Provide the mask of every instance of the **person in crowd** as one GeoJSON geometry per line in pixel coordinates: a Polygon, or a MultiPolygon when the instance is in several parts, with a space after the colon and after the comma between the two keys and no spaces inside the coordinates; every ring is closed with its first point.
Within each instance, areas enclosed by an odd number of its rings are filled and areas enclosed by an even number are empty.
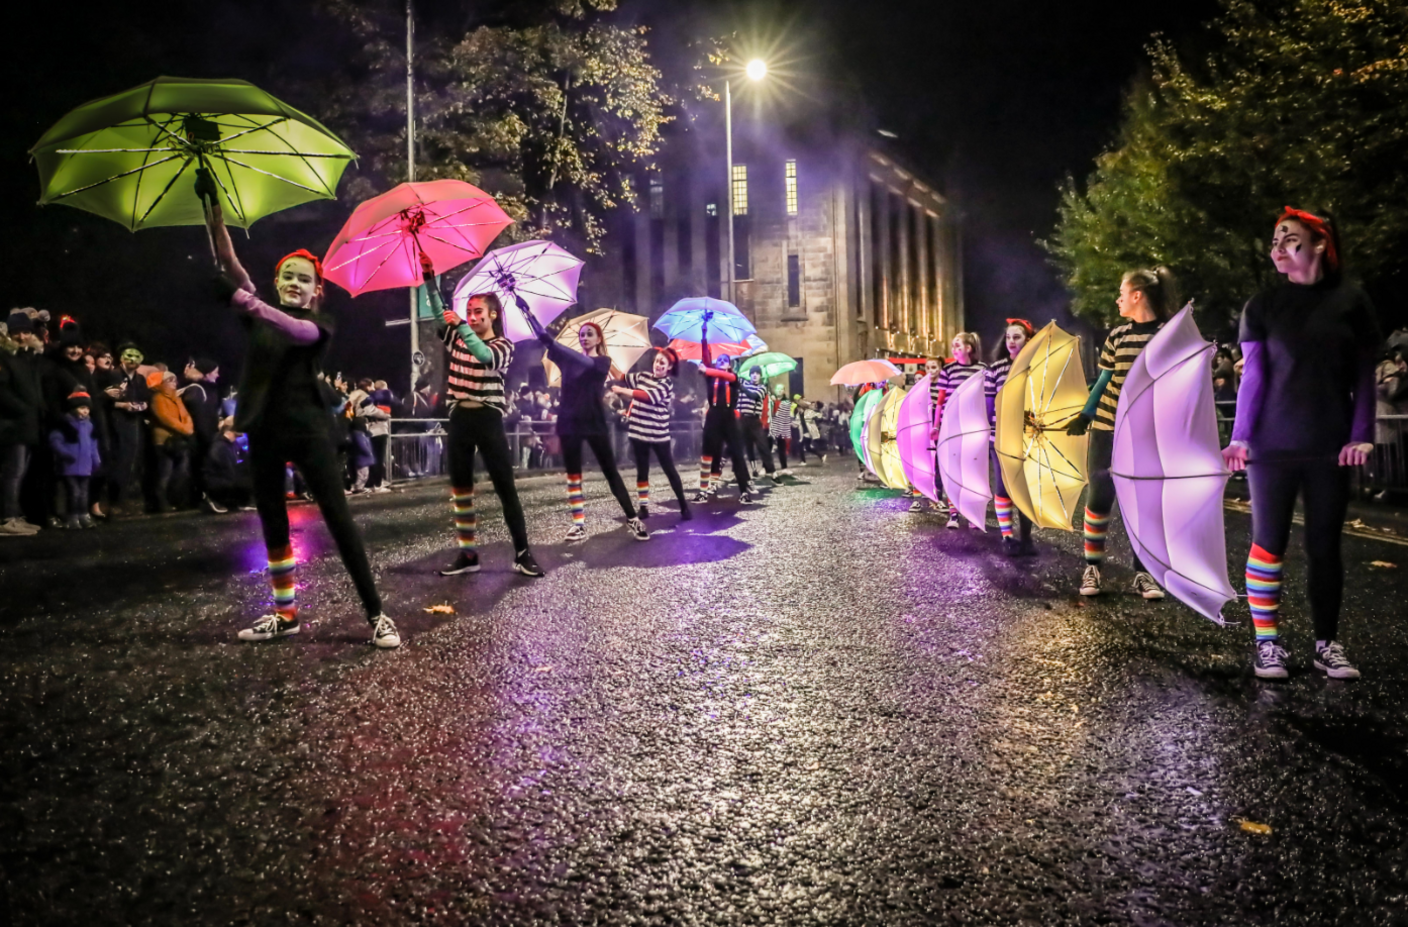
{"type": "Polygon", "coordinates": [[[177,391],[182,403],[190,414],[193,426],[193,432],[190,451],[190,477],[194,494],[199,494],[202,499],[207,495],[204,480],[204,471],[210,448],[217,434],[220,419],[219,398],[216,392],[219,375],[218,363],[209,358],[190,358],[181,373],[185,382],[177,391]]]}
{"type": "Polygon", "coordinates": [[[205,504],[209,512],[224,514],[233,509],[246,509],[251,507],[253,496],[253,485],[246,450],[234,428],[234,418],[225,418],[219,424],[219,429],[207,452],[207,458],[203,467],[206,489],[205,504]]]}
{"type": "Polygon", "coordinates": [[[323,308],[324,284],[320,260],[305,250],[295,251],[277,262],[273,282],[280,306],[272,307],[258,298],[252,279],[239,262],[223,220],[218,189],[209,173],[199,172],[196,192],[210,203],[211,225],[222,269],[215,282],[216,295],[237,312],[249,338],[235,427],[248,436],[252,482],[267,552],[275,610],[239,633],[241,641],[267,641],[300,632],[295,593],[296,560],[291,544],[284,484],[286,462],[295,463],[318,506],[365,608],[373,645],[383,649],[399,648],[402,640],[391,618],[382,612],[382,604],[361,538],[344,495],[342,475],[330,434],[332,417],[319,386],[319,363],[333,330],[332,318],[323,308]]]}
{"type": "Polygon", "coordinates": [[[88,510],[89,481],[101,463],[99,447],[94,434],[94,424],[90,418],[91,398],[82,387],[76,387],[65,400],[68,410],[64,426],[52,429],[48,436],[57,474],[63,480],[65,504],[63,527],[70,529],[95,528],[96,524],[88,510]]]}
{"type": "Polygon", "coordinates": [[[383,381],[374,381],[367,401],[363,408],[367,423],[367,432],[372,446],[373,460],[369,477],[369,490],[374,493],[390,492],[390,476],[386,467],[388,446],[395,401],[392,394],[383,381]]]}
{"type": "Polygon", "coordinates": [[[1006,383],[1013,361],[1034,335],[1034,328],[1027,320],[1019,319],[1007,319],[1002,342],[998,346],[996,359],[984,370],[984,390],[986,409],[991,428],[991,462],[993,474],[994,509],[1005,552],[1010,556],[1033,556],[1038,552],[1031,538],[1032,523],[1029,518],[1015,506],[1007,491],[995,444],[996,396],[1006,383]],[[1013,525],[1014,517],[1016,521],[1016,531],[1013,525]]]}
{"type": "Polygon", "coordinates": [[[347,494],[360,495],[369,491],[369,483],[372,466],[376,459],[369,430],[371,415],[379,414],[379,410],[375,410],[369,392],[373,385],[369,378],[362,378],[348,395],[344,410],[349,431],[348,450],[348,464],[350,469],[351,485],[347,494]]]}
{"type": "Polygon", "coordinates": [[[21,509],[20,488],[31,462],[34,449],[41,437],[41,421],[44,403],[39,353],[43,343],[36,333],[33,318],[22,310],[14,310],[7,318],[5,335],[0,336],[0,536],[30,536],[40,531],[40,526],[26,520],[21,509]]]}
{"type": "Polygon", "coordinates": [[[173,503],[173,499],[184,504],[194,426],[192,418],[177,391],[177,375],[169,370],[164,372],[153,371],[147,378],[147,385],[151,395],[152,422],[150,431],[156,466],[155,492],[156,508],[159,513],[173,512],[182,507],[173,503]]]}
{"type": "Polygon", "coordinates": [[[1340,544],[1350,496],[1350,468],[1364,465],[1373,449],[1375,401],[1374,360],[1381,341],[1375,308],[1361,288],[1346,280],[1336,231],[1330,219],[1287,206],[1275,224],[1269,257],[1283,279],[1253,296],[1242,311],[1239,339],[1245,362],[1231,442],[1222,455],[1231,470],[1247,468],[1252,510],[1252,545],[1246,568],[1247,593],[1255,631],[1254,674],[1262,679],[1287,678],[1289,653],[1280,645],[1280,603],[1285,555],[1298,497],[1302,497],[1308,597],[1315,637],[1313,666],[1333,679],[1359,679],[1360,673],[1346,655],[1337,635],[1345,580],[1340,544]]]}
{"type": "Polygon", "coordinates": [[[513,359],[514,344],[503,335],[503,307],[496,293],[473,294],[466,300],[464,321],[443,305],[431,262],[423,261],[423,288],[432,307],[440,311],[447,327],[444,338],[449,353],[447,389],[448,401],[452,403],[448,433],[449,467],[458,551],[455,560],[441,575],[454,575],[479,571],[473,462],[477,449],[497,495],[515,550],[514,571],[535,578],[545,575],[530,550],[525,518],[514,478],[511,452],[502,419],[507,406],[503,379],[513,359]]]}
{"type": "MultiPolygon", "coordinates": [[[[68,396],[78,390],[90,397],[99,396],[96,359],[93,368],[89,368],[82,329],[77,321],[66,315],[61,317],[57,341],[47,350],[44,364],[43,381],[46,407],[49,411],[47,429],[59,428],[71,433],[68,396]]],[[[98,443],[98,458],[105,463],[108,458],[106,412],[103,402],[90,402],[89,417],[94,438],[98,443]]],[[[87,489],[91,508],[85,515],[102,517],[97,501],[97,491],[102,488],[102,470],[100,465],[89,476],[87,489]]],[[[56,461],[50,461],[55,482],[44,495],[54,500],[56,520],[62,521],[60,511],[62,482],[56,461]]]]}
{"type": "Polygon", "coordinates": [[[577,334],[581,352],[567,348],[546,332],[536,318],[525,307],[523,314],[552,361],[559,367],[561,374],[560,404],[556,427],[566,470],[568,501],[571,523],[565,539],[570,543],[586,540],[584,501],[582,487],[583,443],[591,448],[612,492],[626,517],[626,529],[636,540],[647,541],[649,534],[638,514],[617,468],[602,400],[606,380],[613,372],[602,329],[594,323],[584,323],[577,334]]]}
{"type": "MultiPolygon", "coordinates": [[[[761,367],[749,368],[747,379],[740,381],[738,385],[739,392],[737,409],[740,428],[747,455],[752,459],[758,459],[766,476],[771,480],[775,474],[771,451],[765,423],[768,399],[766,386],[763,382],[761,367]]],[[[754,470],[750,475],[757,477],[758,473],[754,470]]]]}
{"type": "Polygon", "coordinates": [[[788,453],[792,446],[792,415],[793,403],[786,395],[786,385],[779,383],[774,386],[773,394],[767,399],[767,414],[769,422],[769,435],[777,455],[778,475],[783,476],[792,475],[792,471],[788,465],[788,453]]]}
{"type": "Polygon", "coordinates": [[[819,403],[804,401],[800,394],[794,397],[794,407],[798,409],[797,418],[804,462],[806,450],[811,450],[814,457],[819,458],[823,465],[826,461],[826,454],[821,442],[819,403]]]}
{"type": "MultiPolygon", "coordinates": [[[[1088,445],[1088,486],[1083,524],[1085,564],[1079,591],[1084,597],[1103,594],[1103,573],[1108,529],[1116,501],[1116,492],[1111,469],[1116,408],[1125,378],[1146,345],[1174,313],[1178,300],[1175,279],[1166,267],[1127,271],[1121,282],[1117,303],[1120,317],[1129,320],[1111,330],[1102,347],[1098,365],[1100,371],[1082,411],[1075,416],[1065,429],[1071,435],[1082,435],[1091,430],[1088,445]]],[[[1146,600],[1161,600],[1165,594],[1142,564],[1136,552],[1131,551],[1135,571],[1133,591],[1146,600]]]]}
{"type": "Polygon", "coordinates": [[[732,461],[735,480],[738,486],[740,503],[749,504],[755,501],[735,407],[739,400],[738,377],[732,370],[733,358],[723,353],[714,361],[708,338],[708,322],[713,313],[709,311],[704,314],[701,333],[701,373],[706,379],[706,409],[703,428],[699,492],[693,500],[697,502],[706,501],[711,493],[712,471],[717,460],[721,465],[723,452],[726,447],[732,461]]]}
{"type": "Polygon", "coordinates": [[[637,512],[642,519],[648,517],[650,492],[649,473],[650,456],[653,452],[678,502],[681,521],[691,520],[692,516],[681,479],[673,461],[670,432],[670,411],[673,404],[675,380],[679,372],[679,357],[669,348],[656,348],[650,370],[632,373],[625,378],[625,385],[614,385],[612,389],[615,394],[631,400],[627,415],[629,439],[637,466],[637,512]]]}
{"type": "Polygon", "coordinates": [[[144,361],[143,352],[133,342],[119,344],[118,353],[119,368],[111,384],[103,389],[108,404],[107,417],[113,436],[113,464],[109,472],[109,487],[112,505],[111,512],[115,518],[138,514],[140,509],[139,468],[143,460],[147,442],[146,414],[151,398],[144,373],[138,372],[144,361]]]}
{"type": "MultiPolygon", "coordinates": [[[[981,338],[974,332],[960,332],[954,336],[951,346],[954,357],[940,368],[936,386],[931,380],[931,393],[934,409],[934,417],[929,440],[937,442],[946,401],[956,389],[973,376],[983,374],[985,367],[981,359],[981,338]]],[[[960,528],[960,517],[956,507],[950,506],[946,528],[956,529],[960,528]]],[[[976,530],[984,530],[982,525],[973,524],[969,526],[976,530]]]]}

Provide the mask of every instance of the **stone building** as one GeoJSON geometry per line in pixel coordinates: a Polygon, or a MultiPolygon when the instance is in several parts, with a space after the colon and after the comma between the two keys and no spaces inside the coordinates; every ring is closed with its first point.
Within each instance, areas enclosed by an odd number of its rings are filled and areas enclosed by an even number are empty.
{"type": "MultiPolygon", "coordinates": [[[[799,359],[790,389],[812,398],[835,399],[841,394],[828,380],[839,366],[863,358],[939,354],[964,323],[959,224],[955,209],[938,191],[881,148],[862,139],[809,136],[805,131],[767,137],[745,129],[734,138],[735,303],[754,323],[768,347],[799,359]]],[[[725,175],[722,128],[690,126],[674,132],[652,169],[636,177],[637,211],[623,213],[609,231],[605,254],[592,260],[583,279],[583,305],[614,306],[655,319],[682,297],[704,295],[728,298],[725,175]]]]}

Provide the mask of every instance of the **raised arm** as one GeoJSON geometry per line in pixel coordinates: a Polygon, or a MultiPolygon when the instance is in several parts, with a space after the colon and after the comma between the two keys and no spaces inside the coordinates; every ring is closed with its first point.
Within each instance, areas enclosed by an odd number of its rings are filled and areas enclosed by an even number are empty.
{"type": "Polygon", "coordinates": [[[220,204],[218,187],[209,172],[201,167],[196,173],[196,193],[208,201],[210,208],[210,231],[215,243],[220,264],[225,273],[229,275],[237,288],[252,293],[256,291],[249,275],[240,263],[234,250],[232,241],[223,220],[223,212],[220,204]]]}

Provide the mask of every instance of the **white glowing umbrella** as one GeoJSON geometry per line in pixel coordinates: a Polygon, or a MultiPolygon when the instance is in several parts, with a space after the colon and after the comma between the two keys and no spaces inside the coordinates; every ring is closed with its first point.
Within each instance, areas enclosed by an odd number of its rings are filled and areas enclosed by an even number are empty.
{"type": "Polygon", "coordinates": [[[987,506],[992,497],[989,462],[990,432],[985,400],[983,375],[975,375],[963,382],[945,402],[938,440],[937,465],[947,497],[968,521],[985,529],[987,506]]]}
{"type": "Polygon", "coordinates": [[[903,472],[910,485],[935,503],[939,502],[936,479],[934,452],[930,440],[933,417],[929,386],[931,378],[927,374],[915,383],[901,403],[898,420],[897,437],[903,472]]]}
{"type": "Polygon", "coordinates": [[[486,255],[456,287],[452,301],[454,312],[463,319],[468,300],[473,295],[491,292],[498,296],[504,308],[502,319],[506,337],[515,343],[536,337],[514,300],[515,295],[521,298],[538,322],[545,327],[575,303],[579,276],[585,262],[555,244],[540,239],[496,249],[486,255]]]}

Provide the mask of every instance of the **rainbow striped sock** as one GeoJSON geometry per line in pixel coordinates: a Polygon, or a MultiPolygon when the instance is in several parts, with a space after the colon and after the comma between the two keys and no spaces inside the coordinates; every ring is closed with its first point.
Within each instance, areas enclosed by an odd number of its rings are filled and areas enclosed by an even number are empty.
{"type": "Polygon", "coordinates": [[[1098,515],[1087,507],[1084,514],[1084,555],[1087,563],[1098,565],[1102,563],[1105,558],[1106,537],[1111,514],[1098,515]]]}
{"type": "Polygon", "coordinates": [[[567,493],[572,522],[574,526],[584,526],[585,519],[584,512],[584,498],[582,488],[582,475],[568,473],[567,478],[567,493]]]}
{"type": "Polygon", "coordinates": [[[1013,504],[1010,498],[1000,495],[994,495],[994,505],[996,517],[1002,538],[1012,538],[1012,510],[1013,504]]]}
{"type": "Polygon", "coordinates": [[[713,460],[711,457],[702,457],[700,467],[700,493],[706,493],[710,491],[712,466],[713,460]]]}
{"type": "Polygon", "coordinates": [[[1278,626],[1279,604],[1282,583],[1283,561],[1281,557],[1270,553],[1254,543],[1248,557],[1245,576],[1248,600],[1254,622],[1256,641],[1278,639],[1278,626]]]}
{"type": "Polygon", "coordinates": [[[296,562],[291,544],[287,544],[280,548],[267,549],[268,567],[274,602],[274,611],[285,621],[295,621],[297,617],[297,609],[295,599],[295,572],[296,562]]]}
{"type": "Polygon", "coordinates": [[[473,552],[477,546],[477,515],[475,507],[473,488],[452,488],[453,498],[454,520],[455,532],[459,549],[468,552],[473,552]]]}
{"type": "Polygon", "coordinates": [[[637,486],[638,504],[644,505],[649,503],[650,485],[648,481],[638,481],[637,486]]]}

